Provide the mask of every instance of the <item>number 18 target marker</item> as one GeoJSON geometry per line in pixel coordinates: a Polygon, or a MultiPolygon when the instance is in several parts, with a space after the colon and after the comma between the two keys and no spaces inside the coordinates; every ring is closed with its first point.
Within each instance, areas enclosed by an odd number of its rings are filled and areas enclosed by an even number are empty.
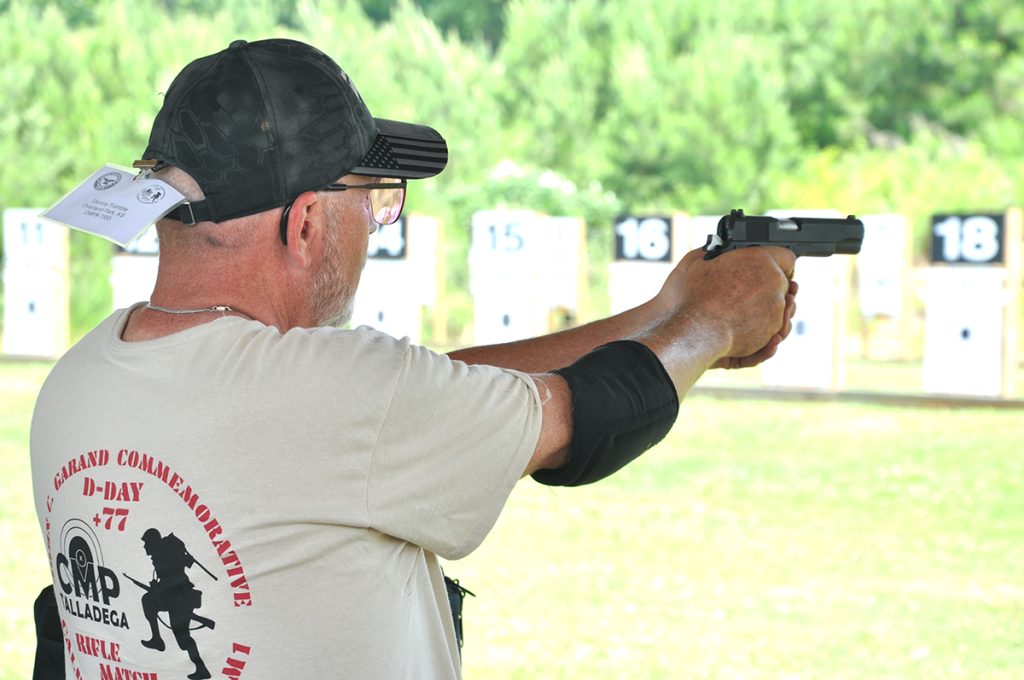
{"type": "Polygon", "coordinates": [[[932,220],[932,240],[931,261],[935,263],[964,264],[996,264],[1003,263],[1004,215],[979,215],[933,215],[932,220]]]}

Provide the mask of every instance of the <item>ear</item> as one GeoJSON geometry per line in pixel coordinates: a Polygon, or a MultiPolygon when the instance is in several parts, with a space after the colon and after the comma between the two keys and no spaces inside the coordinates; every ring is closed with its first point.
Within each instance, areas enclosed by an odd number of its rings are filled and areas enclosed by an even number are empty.
{"type": "Polygon", "coordinates": [[[320,231],[324,228],[323,219],[324,212],[321,199],[315,192],[310,191],[302,193],[293,201],[287,220],[287,248],[289,258],[302,268],[308,268],[314,260],[313,248],[320,240],[320,231]]]}

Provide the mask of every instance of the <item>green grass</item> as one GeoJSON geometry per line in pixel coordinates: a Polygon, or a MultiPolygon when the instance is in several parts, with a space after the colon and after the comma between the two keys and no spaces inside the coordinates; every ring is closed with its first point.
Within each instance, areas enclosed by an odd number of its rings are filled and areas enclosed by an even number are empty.
{"type": "MultiPolygon", "coordinates": [[[[619,475],[590,488],[553,490],[526,481],[517,489],[492,535],[475,554],[445,569],[478,595],[466,601],[465,676],[472,679],[554,678],[793,679],[960,678],[1008,680],[1024,674],[1024,410],[898,408],[846,403],[747,401],[696,397],[686,401],[679,423],[665,442],[619,475]]],[[[28,678],[33,650],[31,600],[49,577],[32,505],[27,458],[27,421],[45,366],[0,364],[0,589],[0,679],[28,678]]]]}
{"type": "MultiPolygon", "coordinates": [[[[920,361],[868,360],[848,356],[845,360],[841,386],[843,391],[891,394],[906,394],[913,395],[922,393],[922,365],[920,361]]],[[[747,388],[760,386],[759,368],[750,370],[730,371],[711,371],[702,376],[698,384],[702,386],[747,388]]],[[[1012,389],[1008,397],[1015,400],[1024,400],[1024,362],[1012,374],[1012,389]]]]}
{"type": "Polygon", "coordinates": [[[34,629],[32,615],[32,604],[40,589],[49,583],[50,576],[42,538],[34,509],[28,453],[28,437],[31,414],[37,392],[49,369],[47,364],[16,364],[0,363],[0,680],[20,680],[31,677],[32,661],[34,657],[34,629]]]}
{"type": "Polygon", "coordinates": [[[1024,417],[1018,412],[928,410],[863,405],[692,399],[667,442],[616,477],[589,489],[553,491],[529,484],[518,490],[496,529],[479,551],[446,569],[479,595],[467,601],[465,664],[468,678],[1024,678],[1024,417]]]}

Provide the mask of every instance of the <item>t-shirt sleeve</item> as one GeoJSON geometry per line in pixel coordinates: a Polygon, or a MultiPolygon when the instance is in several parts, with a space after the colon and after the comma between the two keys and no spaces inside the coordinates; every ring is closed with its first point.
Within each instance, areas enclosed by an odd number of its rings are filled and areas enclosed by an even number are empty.
{"type": "Polygon", "coordinates": [[[485,366],[470,366],[414,345],[408,350],[372,454],[367,491],[367,511],[371,528],[418,545],[445,558],[458,560],[476,548],[493,526],[507,498],[528,463],[539,437],[542,413],[539,397],[532,379],[521,373],[485,366]]]}

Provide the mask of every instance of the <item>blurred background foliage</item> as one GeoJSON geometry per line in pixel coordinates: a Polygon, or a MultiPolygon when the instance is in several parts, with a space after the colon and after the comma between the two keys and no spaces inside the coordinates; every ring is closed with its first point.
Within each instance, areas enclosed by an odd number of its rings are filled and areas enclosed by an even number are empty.
{"type": "MultiPolygon", "coordinates": [[[[931,213],[1003,209],[1024,203],[1024,5],[1017,0],[867,0],[837,4],[803,0],[697,3],[656,0],[319,0],[159,0],[131,3],[114,0],[0,0],[0,207],[46,207],[106,161],[128,166],[145,148],[150,123],[172,78],[186,63],[240,38],[290,37],[313,43],[334,57],[353,78],[375,115],[421,121],[437,127],[450,142],[451,164],[437,179],[415,184],[408,203],[415,211],[437,215],[445,221],[450,293],[464,289],[469,216],[477,209],[506,205],[586,217],[597,248],[604,250],[611,220],[618,211],[674,211],[714,215],[739,206],[753,213],[775,208],[834,208],[847,213],[902,212],[913,220],[918,251],[923,257],[931,213]]],[[[83,331],[109,311],[109,244],[75,233],[72,241],[73,330],[83,331]]]]}

